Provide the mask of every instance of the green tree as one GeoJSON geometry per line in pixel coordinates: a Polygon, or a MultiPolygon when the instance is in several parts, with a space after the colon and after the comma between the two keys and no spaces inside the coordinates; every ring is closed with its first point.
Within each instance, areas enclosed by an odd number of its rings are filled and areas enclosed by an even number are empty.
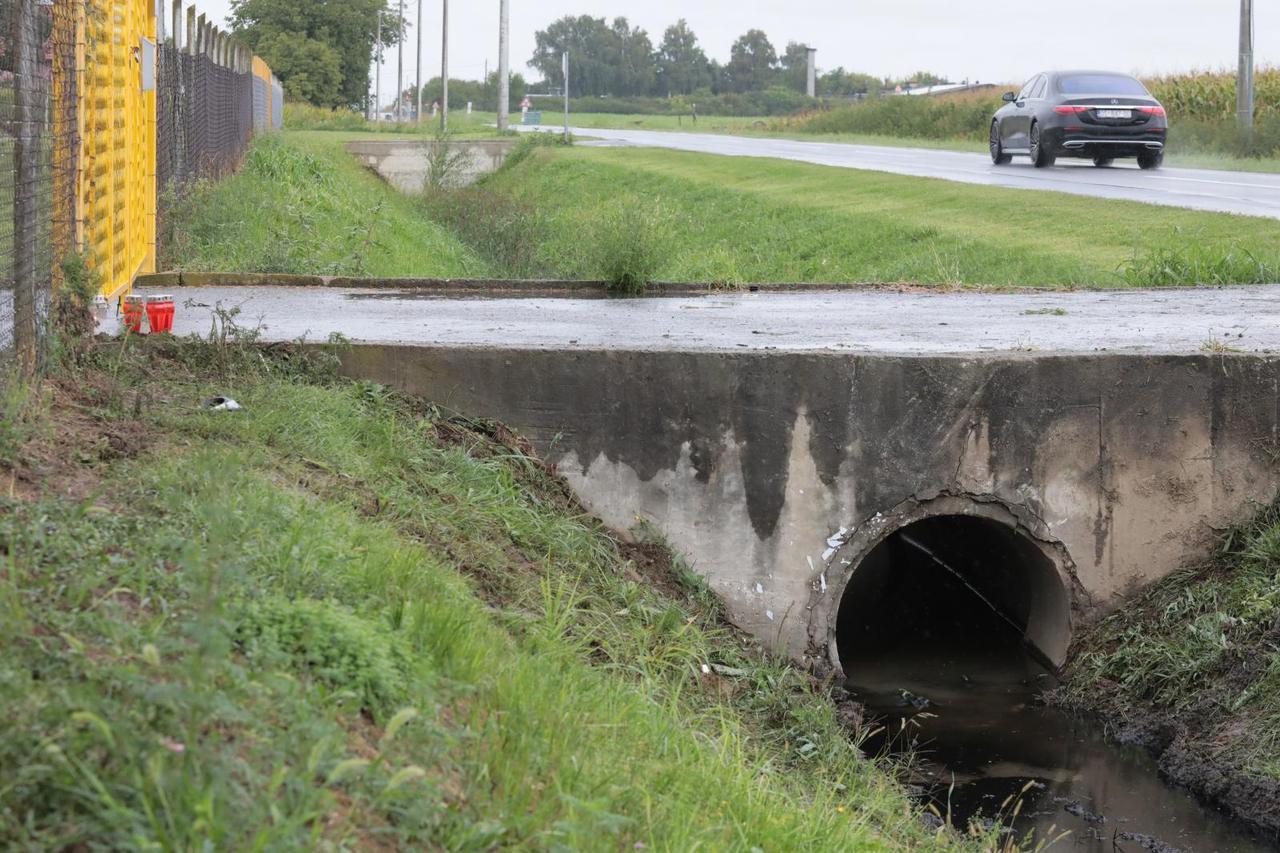
{"type": "Polygon", "coordinates": [[[790,89],[804,93],[807,89],[808,47],[796,42],[789,42],[781,59],[782,73],[781,71],[782,85],[790,89]]]}
{"type": "Polygon", "coordinates": [[[754,28],[739,38],[732,47],[730,61],[725,67],[725,73],[730,90],[736,92],[753,92],[766,90],[777,81],[778,59],[775,49],[764,32],[754,28]]]}
{"type": "Polygon", "coordinates": [[[909,83],[916,87],[923,87],[946,84],[949,81],[944,77],[928,71],[919,71],[902,81],[904,85],[909,83]]]}
{"type": "Polygon", "coordinates": [[[542,74],[548,85],[563,87],[561,56],[567,51],[570,55],[571,93],[576,96],[626,96],[651,94],[655,88],[657,71],[651,42],[645,30],[631,27],[626,18],[616,18],[611,25],[604,19],[587,16],[566,16],[555,21],[545,29],[535,33],[535,52],[529,64],[542,74]]]}
{"type": "Polygon", "coordinates": [[[842,66],[819,76],[818,93],[821,97],[865,97],[878,95],[884,87],[884,81],[880,78],[866,74],[846,71],[842,66]]]}
{"type": "Polygon", "coordinates": [[[384,46],[397,45],[405,26],[387,6],[387,0],[232,0],[231,26],[236,35],[269,62],[287,88],[292,68],[277,68],[262,47],[264,43],[281,53],[282,61],[296,61],[309,76],[307,83],[298,87],[311,92],[310,102],[324,106],[359,106],[364,102],[369,88],[369,73],[378,24],[378,12],[384,12],[382,32],[384,46]],[[309,42],[317,42],[330,48],[338,57],[339,76],[321,86],[315,70],[328,62],[309,42]]]}
{"type": "Polygon", "coordinates": [[[270,33],[258,40],[256,51],[271,67],[280,80],[289,98],[323,106],[337,107],[342,102],[335,100],[335,95],[340,92],[342,78],[340,53],[329,45],[296,32],[270,33]]]}
{"type": "Polygon", "coordinates": [[[657,78],[660,93],[670,95],[688,95],[713,83],[711,66],[705,53],[699,45],[697,37],[689,27],[685,19],[680,19],[677,23],[667,28],[662,42],[657,51],[657,78]]]}
{"type": "Polygon", "coordinates": [[[649,95],[656,93],[657,68],[653,46],[647,32],[638,27],[631,27],[626,17],[619,17],[614,20],[612,27],[616,40],[616,76],[611,94],[622,96],[649,95]]]}

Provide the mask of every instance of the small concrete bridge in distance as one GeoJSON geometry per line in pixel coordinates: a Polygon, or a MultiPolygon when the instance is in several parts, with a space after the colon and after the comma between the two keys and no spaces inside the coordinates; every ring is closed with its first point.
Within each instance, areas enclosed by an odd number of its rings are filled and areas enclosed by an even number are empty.
{"type": "Polygon", "coordinates": [[[261,322],[267,340],[322,339],[336,330],[356,342],[345,357],[345,372],[420,395],[462,413],[499,419],[522,431],[558,469],[590,509],[619,531],[645,523],[660,532],[724,600],[731,618],[774,648],[821,671],[841,671],[841,648],[872,641],[944,571],[991,605],[1051,662],[1062,663],[1077,625],[1118,605],[1142,586],[1209,555],[1220,532],[1276,498],[1280,469],[1280,288],[990,295],[853,290],[707,294],[673,291],[637,300],[603,299],[569,284],[502,299],[482,289],[450,284],[325,282],[323,287],[221,286],[219,277],[188,277],[179,294],[178,332],[206,333],[212,305],[239,306],[244,323],[261,322]]]}

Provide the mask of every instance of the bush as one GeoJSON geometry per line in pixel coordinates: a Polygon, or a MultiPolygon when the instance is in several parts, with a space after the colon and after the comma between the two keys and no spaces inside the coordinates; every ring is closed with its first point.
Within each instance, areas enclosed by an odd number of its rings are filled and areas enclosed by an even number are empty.
{"type": "Polygon", "coordinates": [[[260,664],[280,666],[305,674],[339,690],[347,690],[358,696],[364,708],[379,714],[394,710],[405,697],[408,656],[390,629],[355,614],[335,604],[308,599],[291,600],[275,597],[246,603],[239,612],[235,634],[237,645],[250,660],[260,664]]]}

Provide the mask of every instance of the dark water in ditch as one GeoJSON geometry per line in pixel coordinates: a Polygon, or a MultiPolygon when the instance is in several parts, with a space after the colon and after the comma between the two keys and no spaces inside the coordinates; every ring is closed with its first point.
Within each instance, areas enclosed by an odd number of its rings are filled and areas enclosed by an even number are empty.
{"type": "Polygon", "coordinates": [[[973,821],[999,820],[1032,846],[1057,841],[1051,849],[1095,851],[1259,851],[1280,849],[1182,790],[1161,781],[1155,761],[1141,749],[1107,744],[1098,725],[1047,707],[1037,698],[1056,685],[1050,670],[1026,644],[1017,623],[968,578],[981,576],[989,542],[966,564],[953,541],[948,559],[967,567],[968,576],[928,552],[900,544],[883,564],[883,587],[842,607],[841,653],[850,691],[884,726],[864,747],[871,752],[911,750],[918,758],[918,782],[928,800],[959,829],[973,821]]]}
{"type": "Polygon", "coordinates": [[[867,749],[914,747],[919,760],[920,783],[929,801],[956,826],[965,827],[971,819],[1008,821],[1020,799],[1022,804],[1010,825],[1019,839],[1032,835],[1033,844],[1061,838],[1051,849],[1097,851],[1260,851],[1277,849],[1183,791],[1161,781],[1154,761],[1140,748],[1117,747],[1106,742],[1098,725],[1043,706],[1036,697],[1054,682],[1046,670],[1018,648],[976,647],[970,642],[940,644],[933,639],[857,665],[847,687],[884,725],[884,732],[866,745],[867,749]]]}

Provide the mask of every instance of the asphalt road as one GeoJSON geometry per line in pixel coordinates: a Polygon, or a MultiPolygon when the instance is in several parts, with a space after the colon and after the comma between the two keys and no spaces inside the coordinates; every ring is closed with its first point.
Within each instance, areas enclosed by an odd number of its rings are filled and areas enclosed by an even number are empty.
{"type": "Polygon", "coordinates": [[[445,298],[407,291],[282,287],[178,288],[175,333],[208,335],[212,306],[240,307],[239,323],[261,329],[263,340],[325,340],[334,331],[362,342],[528,349],[594,349],[740,352],[746,350],[859,352],[893,354],[1087,353],[1111,351],[1157,354],[1184,354],[1225,349],[1280,353],[1280,286],[1213,289],[1016,294],[899,292],[857,290],[655,297],[636,299],[568,298],[445,298]]]}
{"type": "MultiPolygon", "coordinates": [[[[978,185],[1055,191],[1081,195],[1280,219],[1280,174],[1272,174],[1169,168],[1146,173],[1124,162],[1110,169],[1097,169],[1088,161],[1061,160],[1055,168],[1036,170],[1026,157],[1016,157],[1010,166],[995,167],[986,154],[925,149],[889,147],[697,133],[570,128],[576,136],[593,138],[612,145],[664,148],[717,155],[773,158],[846,168],[943,179],[978,185]]],[[[561,129],[544,125],[542,131],[561,129]]]]}

